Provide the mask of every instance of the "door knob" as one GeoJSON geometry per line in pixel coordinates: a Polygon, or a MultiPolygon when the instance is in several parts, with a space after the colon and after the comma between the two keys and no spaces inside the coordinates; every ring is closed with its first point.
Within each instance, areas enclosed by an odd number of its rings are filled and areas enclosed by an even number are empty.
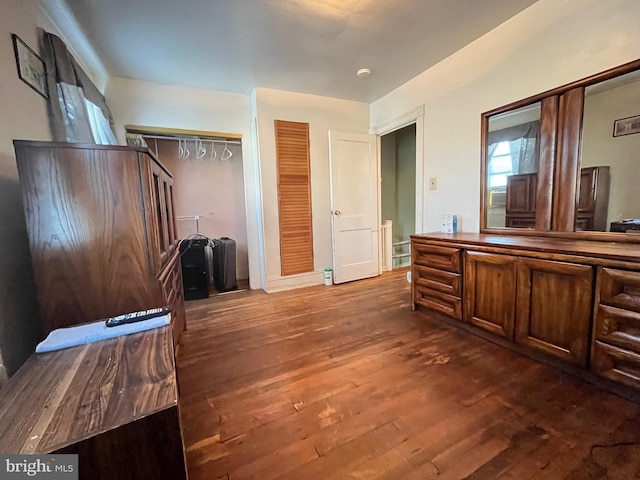
{"type": "Polygon", "coordinates": [[[343,213],[339,210],[334,210],[333,213],[335,215],[340,215],[343,213]]]}

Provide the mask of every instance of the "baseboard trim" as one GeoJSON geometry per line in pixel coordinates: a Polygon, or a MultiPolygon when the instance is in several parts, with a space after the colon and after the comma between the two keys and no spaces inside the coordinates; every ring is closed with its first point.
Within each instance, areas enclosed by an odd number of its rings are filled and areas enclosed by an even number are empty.
{"type": "Polygon", "coordinates": [[[269,293],[280,291],[288,290],[310,286],[319,285],[324,283],[324,272],[310,272],[307,273],[276,278],[267,279],[266,291],[269,293]]]}

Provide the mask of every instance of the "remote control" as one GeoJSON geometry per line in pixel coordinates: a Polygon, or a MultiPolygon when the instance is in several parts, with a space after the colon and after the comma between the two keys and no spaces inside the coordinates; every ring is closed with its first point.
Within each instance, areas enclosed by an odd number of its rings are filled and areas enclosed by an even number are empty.
{"type": "Polygon", "coordinates": [[[144,320],[164,315],[170,312],[170,308],[166,307],[159,308],[156,308],[129,313],[109,318],[105,322],[107,327],[112,327],[144,320]]]}

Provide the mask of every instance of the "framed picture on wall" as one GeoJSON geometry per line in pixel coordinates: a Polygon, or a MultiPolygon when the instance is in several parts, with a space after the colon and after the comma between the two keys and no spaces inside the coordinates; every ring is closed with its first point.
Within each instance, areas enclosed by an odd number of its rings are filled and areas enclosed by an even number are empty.
{"type": "Polygon", "coordinates": [[[25,43],[16,34],[12,34],[13,43],[19,78],[29,85],[33,89],[45,98],[48,98],[48,93],[46,73],[46,68],[42,59],[25,43]]]}
{"type": "Polygon", "coordinates": [[[640,133],[640,115],[636,116],[628,117],[620,119],[614,121],[614,128],[613,135],[614,137],[632,134],[640,133]]]}

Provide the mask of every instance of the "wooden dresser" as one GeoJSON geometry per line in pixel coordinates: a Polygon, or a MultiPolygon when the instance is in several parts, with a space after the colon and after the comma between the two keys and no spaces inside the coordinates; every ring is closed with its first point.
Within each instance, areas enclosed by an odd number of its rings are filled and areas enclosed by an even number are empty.
{"type": "Polygon", "coordinates": [[[452,234],[432,234],[412,235],[412,306],[438,312],[458,321],[459,325],[505,344],[538,357],[553,359],[559,364],[572,366],[578,372],[589,372],[586,377],[606,379],[603,384],[615,388],[623,384],[622,391],[640,392],[640,244],[558,239],[545,237],[464,233],[452,234]]]}
{"type": "Polygon", "coordinates": [[[32,355],[0,392],[0,454],[79,454],[79,478],[89,480],[151,480],[162,479],[183,480],[187,478],[178,406],[178,396],[171,329],[167,326],[152,330],[49,353],[32,355]]]}
{"type": "Polygon", "coordinates": [[[176,345],[185,326],[185,316],[177,233],[173,203],[173,181],[171,175],[147,149],[121,146],[107,146],[44,142],[14,141],[42,325],[45,333],[57,328],[88,322],[125,313],[166,305],[172,309],[173,341],[176,345]]]}

